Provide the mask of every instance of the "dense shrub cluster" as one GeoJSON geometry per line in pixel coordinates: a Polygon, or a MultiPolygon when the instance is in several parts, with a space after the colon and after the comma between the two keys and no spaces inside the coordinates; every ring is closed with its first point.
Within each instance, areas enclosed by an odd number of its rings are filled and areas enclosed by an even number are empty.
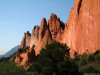
{"type": "Polygon", "coordinates": [[[26,53],[27,51],[30,47],[26,46],[28,47],[24,48],[18,49],[18,51],[21,55],[21,53],[26,53]]]}
{"type": "Polygon", "coordinates": [[[95,53],[91,54],[87,54],[85,53],[81,55],[78,55],[74,54],[75,56],[75,58],[73,59],[76,63],[77,61],[77,63],[79,67],[80,72],[84,74],[85,73],[100,73],[100,64],[99,66],[100,62],[100,50],[97,50],[95,53]]]}
{"type": "Polygon", "coordinates": [[[69,50],[70,50],[67,46],[59,43],[54,43],[46,45],[46,48],[41,50],[40,54],[37,56],[37,59],[31,66],[28,70],[28,71],[33,72],[39,73],[37,74],[39,75],[68,75],[79,74],[78,67],[76,63],[71,59],[70,58],[69,50]]]}

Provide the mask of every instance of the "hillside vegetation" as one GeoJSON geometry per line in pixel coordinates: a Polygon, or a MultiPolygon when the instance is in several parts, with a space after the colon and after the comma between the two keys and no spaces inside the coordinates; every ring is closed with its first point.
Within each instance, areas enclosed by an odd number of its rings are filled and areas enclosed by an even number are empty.
{"type": "Polygon", "coordinates": [[[98,74],[100,73],[100,50],[98,50],[94,53],[92,54],[88,54],[88,56],[85,52],[83,55],[79,55],[75,52],[74,56],[76,57],[73,59],[70,58],[70,52],[69,54],[70,49],[64,44],[57,43],[53,43],[51,44],[47,44],[45,49],[42,49],[39,55],[37,57],[36,55],[36,60],[35,60],[27,71],[24,70],[22,66],[21,67],[17,67],[16,63],[8,61],[12,58],[12,56],[13,56],[13,60],[13,62],[15,58],[15,54],[13,55],[10,57],[6,58],[4,58],[0,59],[0,75],[75,75],[73,74],[81,75],[93,73],[98,74]]]}

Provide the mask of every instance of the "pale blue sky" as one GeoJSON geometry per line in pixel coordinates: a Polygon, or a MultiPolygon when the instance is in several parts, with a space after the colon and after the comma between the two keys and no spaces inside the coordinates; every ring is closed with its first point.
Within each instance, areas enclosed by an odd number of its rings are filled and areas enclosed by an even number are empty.
{"type": "Polygon", "coordinates": [[[0,0],[0,55],[5,53],[5,52],[9,50],[15,46],[19,45],[23,37],[24,33],[24,32],[29,31],[31,32],[35,24],[36,25],[40,25],[41,20],[44,16],[47,20],[50,18],[51,13],[55,13],[64,23],[66,23],[68,18],[69,14],[70,11],[73,6],[74,2],[74,0],[0,0]]]}

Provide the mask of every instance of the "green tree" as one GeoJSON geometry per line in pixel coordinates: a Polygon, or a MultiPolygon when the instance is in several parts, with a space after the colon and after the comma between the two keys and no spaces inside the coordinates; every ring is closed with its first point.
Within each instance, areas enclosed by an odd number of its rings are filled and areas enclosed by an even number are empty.
{"type": "Polygon", "coordinates": [[[87,56],[88,57],[86,53],[85,53],[81,55],[81,59],[78,63],[80,64],[78,65],[85,66],[88,62],[87,56]]]}
{"type": "Polygon", "coordinates": [[[30,70],[33,69],[33,71],[41,72],[40,73],[40,75],[71,75],[75,73],[79,74],[78,73],[78,69],[77,64],[70,59],[69,49],[70,50],[65,44],[55,43],[51,43],[53,44],[47,44],[45,49],[43,49],[41,50],[39,55],[37,57],[36,63],[38,64],[36,68],[36,65],[33,65],[30,70]]]}
{"type": "Polygon", "coordinates": [[[75,61],[71,60],[64,60],[66,61],[59,62],[57,65],[57,75],[72,75],[77,74],[75,75],[80,75],[77,64],[76,65],[75,61]]]}
{"type": "Polygon", "coordinates": [[[80,61],[81,57],[82,56],[77,54],[79,53],[75,52],[74,55],[74,59],[73,60],[77,62],[80,61]]]}
{"type": "Polygon", "coordinates": [[[99,53],[100,55],[100,50],[96,50],[96,53],[95,51],[94,56],[98,55],[99,53]]]}
{"type": "Polygon", "coordinates": [[[95,57],[95,61],[100,62],[100,55],[96,55],[95,57]]]}
{"type": "Polygon", "coordinates": [[[88,60],[89,62],[93,62],[95,59],[93,54],[89,54],[88,56],[88,60]]]}

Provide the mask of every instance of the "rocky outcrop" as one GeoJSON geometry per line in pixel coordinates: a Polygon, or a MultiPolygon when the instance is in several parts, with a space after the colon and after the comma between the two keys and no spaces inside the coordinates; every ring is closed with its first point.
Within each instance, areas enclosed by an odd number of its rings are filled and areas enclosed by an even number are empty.
{"type": "Polygon", "coordinates": [[[23,65],[24,69],[27,69],[34,60],[35,60],[36,56],[34,48],[30,48],[32,49],[27,50],[26,54],[25,52],[23,53],[17,53],[16,56],[15,62],[18,63],[18,66],[23,65]]]}
{"type": "Polygon", "coordinates": [[[40,27],[38,26],[34,26],[33,31],[32,29],[32,34],[28,33],[30,32],[28,30],[25,34],[24,32],[24,36],[23,39],[19,48],[23,48],[30,47],[30,49],[33,45],[37,45],[39,40],[39,31],[40,27]]]}
{"type": "Polygon", "coordinates": [[[39,38],[39,31],[40,27],[38,26],[34,26],[33,30],[32,31],[31,37],[30,46],[31,48],[34,44],[36,46],[38,44],[39,38]]]}
{"type": "Polygon", "coordinates": [[[30,34],[28,30],[25,34],[24,32],[24,36],[23,39],[19,48],[23,48],[30,47],[31,34],[30,34]]]}
{"type": "Polygon", "coordinates": [[[54,41],[58,42],[62,40],[62,36],[64,29],[65,26],[63,22],[60,21],[60,18],[56,18],[58,17],[54,14],[51,14],[49,21],[48,19],[48,24],[49,28],[53,41],[54,41]]]}
{"type": "Polygon", "coordinates": [[[84,53],[84,52],[88,53],[92,53],[99,49],[100,49],[100,0],[75,0],[74,6],[71,10],[68,21],[66,24],[65,31],[63,37],[64,37],[63,42],[63,43],[67,43],[67,44],[71,49],[71,51],[72,55],[75,51],[79,53],[80,54],[84,53]]]}
{"type": "Polygon", "coordinates": [[[51,14],[49,21],[48,19],[48,24],[45,18],[42,19],[40,27],[39,26],[35,26],[32,31],[32,34],[29,34],[31,36],[27,36],[28,34],[30,32],[25,33],[24,36],[24,37],[21,43],[20,48],[26,48],[28,45],[31,49],[33,45],[37,46],[35,48],[36,54],[40,54],[39,53],[42,48],[45,48],[45,45],[52,42],[61,42],[63,38],[62,36],[64,32],[65,25],[61,20],[60,22],[60,18],[58,18],[55,14],[51,14]]]}
{"type": "Polygon", "coordinates": [[[42,49],[43,47],[44,49],[46,44],[50,44],[52,41],[51,35],[48,27],[47,22],[45,18],[43,18],[41,22],[41,24],[39,32],[39,43],[35,48],[36,55],[39,54],[41,49],[42,49]]]}
{"type": "Polygon", "coordinates": [[[22,58],[18,52],[16,55],[15,61],[16,63],[20,63],[22,59],[22,58]]]}

